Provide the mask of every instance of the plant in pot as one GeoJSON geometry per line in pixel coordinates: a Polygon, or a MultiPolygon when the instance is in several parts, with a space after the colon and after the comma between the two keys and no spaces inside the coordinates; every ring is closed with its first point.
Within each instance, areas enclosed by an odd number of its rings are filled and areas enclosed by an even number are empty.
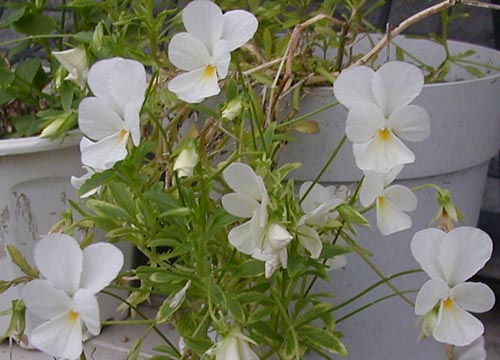
{"type": "MultiPolygon", "coordinates": [[[[48,5],[43,2],[15,1],[2,4],[2,33],[7,33],[6,40],[1,43],[0,80],[0,209],[1,219],[0,234],[1,252],[0,259],[1,279],[5,281],[13,279],[22,274],[12,262],[9,246],[14,245],[24,257],[33,262],[33,250],[40,237],[52,230],[63,214],[69,222],[71,216],[66,210],[70,201],[78,198],[75,188],[70,183],[71,177],[82,174],[78,144],[82,136],[77,129],[77,110],[79,101],[87,95],[86,78],[91,54],[99,51],[99,36],[103,28],[97,24],[104,15],[104,10],[94,10],[91,18],[84,12],[66,5],[48,5]],[[72,32],[73,36],[64,34],[66,30],[72,32]]],[[[5,311],[11,304],[11,300],[21,296],[20,286],[8,290],[0,296],[0,307],[5,311]]],[[[115,315],[116,301],[108,301],[102,306],[104,319],[115,315]]],[[[5,332],[9,323],[9,316],[1,316],[0,321],[0,332],[5,332]]],[[[79,179],[75,177],[72,181],[76,186],[79,179]]],[[[83,233],[82,237],[93,235],[83,233]]],[[[128,257],[127,264],[132,260],[128,257]]]]}
{"type": "MultiPolygon", "coordinates": [[[[138,357],[143,340],[153,331],[161,334],[162,344],[155,348],[158,359],[281,359],[332,358],[349,354],[356,358],[356,343],[343,344],[349,330],[358,344],[367,342],[362,327],[342,330],[343,323],[371,305],[376,313],[379,301],[397,299],[408,314],[421,316],[421,336],[437,339],[439,347],[424,345],[426,350],[409,348],[397,335],[391,334],[393,354],[414,358],[459,358],[460,353],[476,351],[484,358],[481,336],[485,328],[470,312],[485,312],[493,306],[494,293],[484,284],[467,281],[491,256],[492,241],[487,234],[471,226],[455,226],[458,212],[447,191],[438,186],[438,228],[414,227],[401,242],[372,252],[362,238],[362,230],[372,222],[375,230],[387,235],[409,229],[418,199],[407,186],[392,183],[400,171],[418,157],[406,145],[406,141],[424,141],[431,131],[428,110],[412,103],[425,85],[423,71],[403,61],[390,61],[373,69],[361,65],[383,50],[389,36],[419,19],[453,6],[455,1],[444,1],[417,14],[380,41],[368,33],[365,37],[375,41],[359,55],[358,44],[361,34],[374,29],[365,23],[367,7],[364,1],[326,1],[316,8],[307,2],[214,2],[197,0],[180,7],[157,9],[151,1],[138,1],[118,11],[113,1],[99,3],[109,18],[103,22],[102,52],[94,55],[87,79],[89,94],[78,104],[78,124],[84,136],[80,144],[82,163],[93,172],[80,186],[81,203],[71,203],[79,218],[58,223],[57,232],[46,236],[36,247],[32,264],[18,256],[16,262],[26,274],[5,286],[26,283],[21,303],[40,320],[27,334],[28,343],[54,357],[73,359],[89,356],[82,348],[83,337],[100,333],[100,320],[95,295],[118,275],[123,260],[112,244],[83,242],[80,247],[71,236],[77,229],[86,232],[102,229],[108,241],[126,240],[145,256],[147,262],[117,277],[136,281],[130,287],[116,282],[114,287],[131,291],[123,306],[135,310],[140,319],[102,323],[146,324],[149,330],[135,342],[129,358],[138,357]],[[331,83],[329,103],[305,111],[298,103],[311,92],[305,85],[324,85],[333,82],[336,97],[349,111],[333,121],[343,124],[339,143],[327,137],[328,159],[304,178],[296,175],[313,160],[284,160],[295,130],[314,134],[319,128],[313,118],[335,104],[331,83]],[[348,139],[355,143],[352,159],[362,171],[348,186],[324,186],[319,183],[327,171],[344,174],[347,170],[337,161],[348,139]],[[349,297],[341,298],[352,285],[341,277],[356,262],[348,257],[358,257],[378,277],[362,289],[351,289],[349,297]],[[413,256],[403,269],[386,270],[386,262],[398,261],[400,244],[413,256]],[[153,317],[147,317],[138,307],[158,294],[162,302],[153,317]],[[364,306],[355,303],[373,290],[384,292],[364,306]],[[417,274],[421,277],[412,284],[397,281],[417,274]],[[161,332],[160,324],[172,324],[172,331],[161,332]],[[337,49],[334,61],[327,56],[330,47],[337,49]],[[369,221],[368,212],[375,211],[376,221],[369,221]],[[377,260],[380,252],[389,259],[377,260]],[[132,34],[133,45],[124,34],[132,34]]],[[[23,331],[21,311],[17,311],[11,329],[19,339],[23,331]]],[[[91,12],[96,2],[76,1],[69,5],[91,12]]],[[[391,328],[379,321],[372,334],[391,328]]],[[[403,323],[397,331],[405,332],[409,324],[403,323]]],[[[361,324],[369,328],[377,318],[361,324]]],[[[379,243],[391,241],[385,238],[370,240],[379,243]]]]}

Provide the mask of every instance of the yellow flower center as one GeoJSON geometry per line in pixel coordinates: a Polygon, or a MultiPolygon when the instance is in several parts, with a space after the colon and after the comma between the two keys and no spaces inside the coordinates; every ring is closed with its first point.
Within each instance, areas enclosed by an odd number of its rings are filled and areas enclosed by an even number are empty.
{"type": "Polygon", "coordinates": [[[216,67],[213,65],[209,65],[205,67],[204,76],[205,77],[210,77],[214,76],[216,71],[216,67]]]}
{"type": "Polygon", "coordinates": [[[443,306],[445,310],[449,310],[453,307],[453,303],[454,303],[452,299],[449,297],[448,297],[444,300],[443,305],[443,306]]]}
{"type": "Polygon", "coordinates": [[[378,206],[380,207],[384,207],[386,202],[386,200],[384,196],[380,196],[377,198],[378,206]]]}
{"type": "Polygon", "coordinates": [[[378,135],[381,140],[386,141],[390,139],[391,134],[391,130],[387,128],[384,128],[378,131],[378,135]]]}
{"type": "Polygon", "coordinates": [[[78,321],[78,320],[80,316],[81,315],[77,312],[72,310],[73,311],[70,311],[69,315],[68,315],[71,321],[74,322],[78,321]]]}
{"type": "Polygon", "coordinates": [[[119,140],[120,142],[124,141],[125,137],[128,135],[129,131],[124,129],[122,129],[119,133],[119,140]]]}

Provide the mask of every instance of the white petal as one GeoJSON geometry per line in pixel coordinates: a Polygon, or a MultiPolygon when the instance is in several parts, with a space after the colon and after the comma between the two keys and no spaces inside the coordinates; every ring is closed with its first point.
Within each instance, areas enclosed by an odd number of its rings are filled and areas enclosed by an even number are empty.
{"type": "Polygon", "coordinates": [[[415,233],[411,241],[411,252],[416,261],[417,261],[425,272],[432,278],[445,280],[441,267],[438,256],[441,251],[441,247],[446,233],[440,229],[434,228],[427,228],[419,231],[415,233]]]}
{"type": "Polygon", "coordinates": [[[469,345],[462,347],[454,347],[454,360],[487,360],[487,353],[485,347],[484,336],[480,336],[480,337],[469,345]]]}
{"type": "Polygon", "coordinates": [[[346,125],[346,134],[349,140],[355,143],[364,143],[375,137],[377,133],[377,131],[385,127],[385,119],[378,106],[372,103],[364,102],[354,102],[352,105],[348,114],[346,125]]]}
{"type": "Polygon", "coordinates": [[[450,294],[457,304],[465,310],[478,313],[489,311],[493,308],[495,301],[495,296],[493,291],[486,285],[482,283],[476,283],[469,282],[456,285],[451,289],[450,294]]]}
{"type": "Polygon", "coordinates": [[[223,172],[223,177],[226,183],[235,191],[246,195],[258,201],[263,201],[263,192],[267,194],[263,188],[262,178],[259,177],[249,165],[242,163],[231,163],[223,172]]]}
{"type": "Polygon", "coordinates": [[[79,106],[78,113],[78,117],[79,127],[84,135],[94,140],[100,140],[106,137],[113,135],[125,128],[125,123],[115,111],[115,110],[106,103],[101,98],[89,97],[82,100],[79,106]]]}
{"type": "Polygon", "coordinates": [[[140,112],[142,105],[135,102],[133,102],[126,105],[125,108],[124,120],[125,122],[126,128],[130,133],[134,146],[138,146],[140,142],[141,131],[140,130],[140,112]]]}
{"type": "Polygon", "coordinates": [[[29,340],[32,345],[46,353],[52,356],[64,359],[73,360],[79,359],[83,349],[82,344],[82,332],[80,320],[72,320],[67,312],[48,321],[35,328],[32,333],[29,340]]]}
{"type": "Polygon", "coordinates": [[[383,174],[383,178],[384,186],[385,187],[389,186],[397,177],[404,167],[404,165],[398,165],[393,168],[386,173],[383,174]]]}
{"type": "Polygon", "coordinates": [[[446,283],[439,279],[431,279],[426,282],[422,287],[418,293],[416,298],[415,305],[415,314],[420,315],[426,315],[430,311],[441,301],[445,299],[448,295],[449,289],[446,283]]]}
{"type": "Polygon", "coordinates": [[[375,99],[372,90],[372,83],[374,75],[374,71],[366,66],[361,66],[353,68],[344,71],[338,76],[334,83],[334,94],[337,100],[345,106],[350,109],[354,103],[361,101],[375,103],[375,99]]]}
{"type": "Polygon", "coordinates": [[[436,340],[441,342],[458,346],[465,346],[471,343],[484,333],[484,326],[478,319],[452,302],[449,306],[442,305],[442,311],[438,320],[438,324],[434,330],[433,335],[436,340]]]}
{"type": "Polygon", "coordinates": [[[228,237],[229,243],[233,246],[239,251],[245,254],[250,255],[260,251],[261,243],[252,231],[251,221],[248,221],[243,224],[237,226],[230,230],[228,237]]]}
{"type": "Polygon", "coordinates": [[[389,128],[393,130],[397,136],[409,141],[421,141],[427,138],[430,134],[430,119],[426,110],[419,106],[415,105],[408,105],[393,112],[390,116],[387,122],[389,128]]]}
{"type": "Polygon", "coordinates": [[[116,162],[124,159],[127,155],[127,150],[126,146],[128,141],[129,133],[127,132],[120,132],[96,142],[92,142],[84,138],[80,143],[80,147],[82,163],[93,168],[102,169],[108,169],[113,167],[116,162]]]}
{"type": "Polygon", "coordinates": [[[302,246],[310,252],[311,258],[316,259],[320,256],[322,249],[322,243],[318,234],[316,230],[309,226],[301,226],[297,228],[297,236],[299,241],[302,246]]]}
{"type": "Polygon", "coordinates": [[[220,79],[224,79],[227,75],[231,59],[230,53],[224,40],[220,40],[215,44],[213,54],[213,60],[215,64],[217,70],[217,74],[220,79]]]}
{"type": "Polygon", "coordinates": [[[372,172],[367,172],[362,184],[359,197],[361,203],[364,207],[368,207],[373,204],[377,197],[382,196],[384,188],[383,178],[383,174],[372,172]]]}
{"type": "Polygon", "coordinates": [[[223,29],[221,38],[227,42],[228,51],[232,51],[242,46],[250,40],[254,35],[258,27],[258,22],[256,18],[252,13],[242,10],[234,10],[226,12],[223,16],[223,29]]]}
{"type": "MultiPolygon", "coordinates": [[[[74,176],[71,177],[70,181],[72,186],[76,189],[80,189],[80,188],[88,179],[94,175],[96,171],[87,166],[83,166],[83,167],[86,171],[86,173],[80,177],[78,178],[74,176]]],[[[85,198],[90,196],[96,193],[100,190],[101,187],[96,187],[98,188],[93,189],[82,195],[81,194],[81,198],[85,198]]]]}
{"type": "Polygon", "coordinates": [[[383,235],[388,235],[407,229],[411,228],[412,222],[411,217],[401,210],[396,206],[387,198],[379,197],[377,200],[377,207],[376,211],[377,219],[377,226],[383,235]]]}
{"type": "Polygon", "coordinates": [[[447,282],[451,286],[464,282],[475,274],[482,268],[491,257],[493,245],[491,239],[488,234],[477,228],[464,226],[455,228],[445,236],[439,258],[447,282]]]}
{"type": "Polygon", "coordinates": [[[270,224],[267,231],[265,242],[265,249],[273,251],[279,251],[287,247],[287,246],[293,238],[284,226],[277,224],[270,224]]]}
{"type": "MultiPolygon", "coordinates": [[[[247,341],[246,341],[240,337],[237,338],[238,348],[238,355],[239,355],[237,359],[242,360],[259,360],[259,358],[255,352],[250,348],[250,346],[247,341]]],[[[233,359],[229,357],[225,359],[233,359]]]]}
{"type": "Polygon", "coordinates": [[[96,243],[90,245],[83,250],[83,265],[80,284],[80,288],[86,289],[95,294],[110,284],[117,276],[123,266],[124,260],[124,256],[120,249],[113,245],[108,243],[96,243]]]}
{"type": "Polygon", "coordinates": [[[134,103],[142,105],[144,99],[146,87],[146,74],[144,66],[138,61],[120,58],[117,57],[98,61],[94,64],[89,71],[88,78],[88,84],[94,95],[101,98],[119,114],[123,118],[127,104],[134,103]]]}
{"type": "Polygon", "coordinates": [[[189,103],[197,103],[208,97],[217,95],[220,91],[215,67],[208,66],[185,73],[181,74],[172,79],[168,84],[168,89],[176,94],[179,99],[189,103]]]}
{"type": "Polygon", "coordinates": [[[398,185],[393,185],[388,187],[384,191],[384,196],[392,203],[397,207],[402,210],[407,212],[408,211],[414,211],[417,206],[417,198],[413,192],[408,188],[404,186],[398,185]]]}
{"type": "Polygon", "coordinates": [[[316,183],[309,192],[304,199],[304,196],[313,183],[310,181],[302,183],[299,189],[299,198],[303,199],[301,205],[302,210],[306,213],[310,213],[319,207],[326,200],[331,197],[330,194],[326,188],[320,184],[316,183]]]}
{"type": "MultiPolygon", "coordinates": [[[[378,135],[372,140],[365,144],[361,144],[358,148],[362,149],[355,158],[357,167],[365,171],[371,170],[382,173],[386,173],[393,168],[400,165],[414,162],[415,156],[411,150],[410,150],[391,132],[387,138],[378,135]]],[[[354,144],[353,147],[357,145],[358,144],[354,144]]]]}
{"type": "Polygon", "coordinates": [[[88,331],[93,335],[99,335],[101,328],[99,307],[96,296],[92,292],[85,289],[81,289],[74,295],[74,309],[80,316],[88,331]]]}
{"type": "Polygon", "coordinates": [[[62,290],[56,289],[50,281],[46,280],[33,280],[24,286],[23,293],[23,300],[25,303],[28,310],[43,319],[50,319],[66,313],[71,310],[71,305],[72,301],[68,294],[62,290]]]}
{"type": "Polygon", "coordinates": [[[168,57],[171,63],[178,68],[185,71],[191,71],[211,64],[211,55],[206,47],[200,39],[189,33],[184,33],[175,34],[170,41],[168,48],[168,57]]]}
{"type": "Polygon", "coordinates": [[[259,208],[260,206],[259,202],[247,195],[240,193],[230,193],[223,196],[221,200],[223,206],[226,211],[235,216],[243,218],[249,218],[253,216],[255,209],[259,208]]]}
{"type": "Polygon", "coordinates": [[[183,9],[182,16],[184,25],[187,31],[201,40],[210,52],[212,52],[216,42],[221,38],[223,27],[223,17],[221,9],[214,3],[210,1],[200,0],[192,1],[183,9]]]}
{"type": "Polygon", "coordinates": [[[75,293],[79,286],[82,267],[82,252],[77,241],[68,235],[55,233],[43,237],[35,246],[34,255],[35,262],[41,274],[58,288],[65,291],[71,295],[75,293]]]}
{"type": "Polygon", "coordinates": [[[88,70],[88,63],[85,49],[79,48],[74,48],[63,51],[52,52],[52,54],[59,62],[69,73],[67,78],[76,82],[82,89],[85,87],[88,70]]]}
{"type": "Polygon", "coordinates": [[[424,78],[420,69],[413,65],[403,62],[395,61],[384,64],[375,74],[373,78],[373,93],[383,113],[388,116],[395,111],[407,105],[419,95],[423,87],[424,82],[424,78]]]}
{"type": "Polygon", "coordinates": [[[345,267],[347,264],[347,256],[343,255],[339,255],[329,259],[328,258],[325,265],[327,266],[329,272],[331,270],[336,270],[345,267]]]}

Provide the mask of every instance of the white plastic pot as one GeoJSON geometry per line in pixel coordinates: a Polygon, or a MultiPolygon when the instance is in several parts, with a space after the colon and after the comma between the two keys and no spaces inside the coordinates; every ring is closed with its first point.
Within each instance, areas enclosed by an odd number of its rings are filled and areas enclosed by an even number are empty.
{"type": "MultiPolygon", "coordinates": [[[[450,82],[426,85],[423,91],[414,103],[422,106],[429,112],[431,119],[431,137],[419,143],[406,143],[416,154],[416,162],[406,166],[396,182],[411,187],[429,183],[433,183],[448,189],[452,192],[454,200],[466,216],[465,224],[476,225],[479,214],[489,160],[498,153],[500,142],[500,73],[491,73],[483,78],[473,80],[471,75],[461,68],[453,67],[450,76],[450,82]]],[[[347,347],[350,360],[371,359],[397,360],[406,359],[419,360],[446,359],[444,346],[430,339],[419,343],[420,326],[416,326],[417,319],[412,308],[397,296],[373,306],[338,324],[338,330],[344,332],[343,340],[347,347]]],[[[387,275],[419,267],[410,254],[410,240],[416,231],[427,228],[437,209],[433,190],[417,191],[418,209],[410,214],[413,220],[413,228],[384,238],[374,225],[371,229],[359,229],[358,242],[374,254],[371,260],[387,275]]],[[[340,104],[311,118],[320,123],[320,133],[313,135],[297,134],[297,141],[287,145],[280,159],[280,163],[299,161],[304,165],[290,175],[299,182],[312,180],[326,162],[332,151],[344,134],[347,111],[340,104]]],[[[348,255],[348,263],[346,267],[331,274],[331,282],[318,287],[334,294],[333,303],[338,304],[355,295],[380,279],[357,255],[348,255]]],[[[351,144],[347,142],[321,180],[325,184],[351,183],[360,179],[362,172],[355,167],[351,144]]],[[[398,38],[394,41],[427,64],[438,65],[443,59],[444,50],[436,44],[423,40],[398,38]]],[[[492,49],[451,41],[449,45],[452,55],[473,49],[476,53],[471,60],[500,67],[500,53],[492,49]]],[[[305,114],[334,101],[332,87],[314,89],[303,99],[300,112],[305,114]]],[[[392,292],[387,286],[382,286],[334,314],[338,318],[366,304],[392,292]]],[[[394,283],[402,290],[419,289],[428,277],[424,273],[398,278],[394,283]]],[[[371,213],[367,215],[371,223],[375,225],[375,216],[371,213]]],[[[379,59],[387,59],[383,52],[379,59]]]]}
{"type": "MultiPolygon", "coordinates": [[[[35,137],[0,141],[0,279],[9,280],[23,274],[11,261],[5,246],[13,243],[33,266],[33,250],[40,236],[46,234],[59,219],[62,212],[69,207],[68,199],[77,200],[77,193],[70,183],[70,176],[82,174],[79,148],[80,134],[76,132],[71,134],[61,142],[60,140],[52,141],[35,137]]],[[[106,295],[100,296],[101,319],[106,319],[122,316],[114,311],[118,304],[117,300],[106,295]]],[[[20,298],[21,294],[19,287],[14,287],[0,295],[0,311],[10,308],[12,299],[20,298]]],[[[0,334],[3,334],[10,320],[10,316],[1,316],[0,321],[0,334]]],[[[126,253],[126,262],[130,268],[131,256],[131,249],[123,248],[126,253]]]]}

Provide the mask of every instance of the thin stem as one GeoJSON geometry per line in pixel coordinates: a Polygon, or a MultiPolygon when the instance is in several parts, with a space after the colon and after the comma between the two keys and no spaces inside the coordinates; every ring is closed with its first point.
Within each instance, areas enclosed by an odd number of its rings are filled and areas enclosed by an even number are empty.
{"type": "Polygon", "coordinates": [[[419,269],[412,269],[414,270],[410,270],[402,272],[397,273],[389,276],[375,283],[369,287],[359,293],[353,297],[334,307],[333,307],[332,311],[336,311],[353,302],[369,292],[383,284],[387,283],[389,281],[405,275],[407,275],[420,272],[423,270],[419,269]]]}
{"type": "MultiPolygon", "coordinates": [[[[344,239],[351,247],[362,259],[377,275],[381,279],[385,279],[387,278],[369,258],[360,250],[353,240],[345,236],[344,239]]],[[[405,292],[401,292],[393,283],[388,280],[386,283],[388,287],[389,287],[393,290],[395,294],[399,296],[400,298],[414,308],[414,304],[408,297],[404,296],[405,292]]]]}
{"type": "MultiPolygon", "coordinates": [[[[147,316],[135,306],[125,299],[113,293],[106,290],[101,290],[101,294],[102,293],[120,300],[133,310],[140,316],[145,320],[149,320],[147,316]]],[[[157,326],[153,323],[151,326],[152,330],[154,330],[169,346],[176,354],[180,356],[181,355],[179,351],[177,349],[163,333],[159,330],[157,326]]]]}
{"type": "Polygon", "coordinates": [[[348,138],[345,134],[335,148],[330,157],[325,164],[321,170],[315,178],[307,190],[302,197],[299,202],[300,206],[304,200],[312,190],[314,186],[318,182],[329,167],[338,154],[347,139],[348,138]]]}
{"type": "Polygon", "coordinates": [[[156,321],[152,319],[145,319],[143,320],[114,320],[102,321],[101,324],[104,325],[139,325],[148,324],[146,325],[154,324],[156,321]]]}
{"type": "Polygon", "coordinates": [[[287,311],[284,307],[279,298],[278,298],[274,292],[272,292],[272,296],[277,306],[279,311],[283,317],[283,318],[287,324],[291,335],[293,340],[295,352],[294,350],[294,357],[296,360],[300,360],[299,348],[299,344],[296,332],[295,332],[293,324],[290,321],[287,311]]]}
{"type": "Polygon", "coordinates": [[[55,38],[74,37],[77,35],[75,34],[46,34],[42,35],[35,35],[19,38],[6,41],[2,42],[0,42],[0,47],[5,47],[3,46],[9,45],[28,40],[47,39],[55,38]]]}
{"type": "Polygon", "coordinates": [[[378,303],[390,298],[397,296],[401,296],[402,294],[413,293],[418,292],[418,290],[406,290],[408,291],[404,291],[399,294],[393,294],[387,295],[369,303],[338,319],[336,321],[337,324],[360,312],[378,303]]]}
{"type": "Polygon", "coordinates": [[[289,126],[300,121],[307,119],[332,107],[338,105],[339,103],[338,101],[334,101],[330,103],[329,103],[314,110],[306,114],[302,115],[298,117],[282,123],[278,125],[277,124],[277,129],[284,127],[289,126]]]}

